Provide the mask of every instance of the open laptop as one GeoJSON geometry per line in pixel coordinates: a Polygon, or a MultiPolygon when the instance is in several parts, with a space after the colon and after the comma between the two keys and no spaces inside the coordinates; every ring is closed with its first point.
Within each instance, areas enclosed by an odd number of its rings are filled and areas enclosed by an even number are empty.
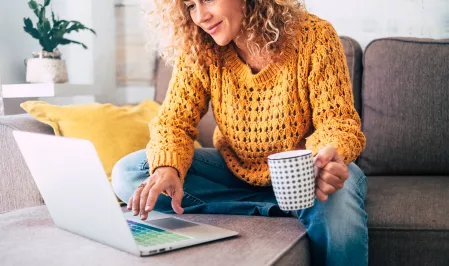
{"type": "Polygon", "coordinates": [[[56,225],[60,228],[102,243],[139,256],[146,256],[233,236],[239,234],[237,232],[213,226],[186,221],[179,218],[175,215],[169,215],[154,211],[150,212],[146,221],[140,220],[139,216],[133,216],[131,212],[122,212],[118,202],[92,142],[87,140],[17,131],[12,132],[28,167],[56,225]]]}

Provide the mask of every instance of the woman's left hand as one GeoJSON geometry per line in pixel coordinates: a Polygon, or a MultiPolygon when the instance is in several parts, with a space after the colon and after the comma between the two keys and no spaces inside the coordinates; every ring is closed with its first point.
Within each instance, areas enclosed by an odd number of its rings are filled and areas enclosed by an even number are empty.
{"type": "Polygon", "coordinates": [[[315,178],[316,184],[315,193],[318,199],[322,202],[326,201],[329,195],[335,192],[343,187],[344,183],[349,177],[349,172],[347,166],[341,157],[333,146],[327,146],[322,148],[314,158],[314,168],[315,178]]]}

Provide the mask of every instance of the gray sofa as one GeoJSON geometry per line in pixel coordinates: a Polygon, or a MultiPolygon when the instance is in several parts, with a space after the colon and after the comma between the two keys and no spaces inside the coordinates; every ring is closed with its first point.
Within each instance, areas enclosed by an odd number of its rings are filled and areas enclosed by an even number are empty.
{"type": "MultiPolygon", "coordinates": [[[[369,265],[449,265],[449,143],[449,109],[449,40],[440,40],[405,38],[390,38],[375,40],[363,52],[357,42],[347,37],[341,37],[351,75],[356,109],[362,117],[363,131],[367,138],[367,147],[356,161],[368,178],[368,190],[366,207],[369,218],[369,265]]],[[[13,139],[11,133],[14,129],[52,134],[52,129],[26,115],[0,117],[0,214],[0,265],[24,265],[30,263],[41,265],[141,265],[145,264],[172,265],[310,265],[309,242],[303,226],[294,218],[275,218],[217,215],[184,215],[187,219],[220,226],[241,232],[240,236],[232,239],[206,244],[147,258],[139,258],[55,228],[44,204],[13,139]]],[[[157,76],[156,100],[160,102],[164,97],[171,70],[159,62],[157,76]]],[[[213,128],[215,124],[210,111],[200,123],[200,142],[205,146],[211,146],[213,128]]]]}

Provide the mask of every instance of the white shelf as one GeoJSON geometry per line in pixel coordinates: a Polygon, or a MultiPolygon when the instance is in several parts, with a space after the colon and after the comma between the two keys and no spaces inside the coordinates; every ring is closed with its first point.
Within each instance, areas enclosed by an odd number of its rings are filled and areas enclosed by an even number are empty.
{"type": "Polygon", "coordinates": [[[88,95],[95,95],[96,93],[94,85],[86,84],[65,84],[43,83],[37,84],[6,84],[2,85],[2,94],[4,99],[13,98],[55,97],[66,97],[88,95]]]}

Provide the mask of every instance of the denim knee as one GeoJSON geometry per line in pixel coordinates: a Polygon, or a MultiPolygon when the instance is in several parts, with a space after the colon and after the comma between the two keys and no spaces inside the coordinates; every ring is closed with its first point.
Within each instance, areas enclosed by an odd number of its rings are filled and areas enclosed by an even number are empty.
{"type": "Polygon", "coordinates": [[[353,162],[349,164],[348,163],[349,177],[347,181],[348,182],[352,183],[353,187],[354,187],[358,190],[359,194],[360,197],[364,199],[366,198],[367,188],[367,182],[366,177],[362,170],[354,163],[353,162]]]}
{"type": "Polygon", "coordinates": [[[310,223],[319,221],[319,223],[329,223],[337,225],[338,227],[350,225],[343,222],[343,221],[348,220],[354,221],[355,220],[362,221],[366,219],[366,214],[364,206],[364,202],[366,197],[366,177],[357,165],[353,163],[348,164],[349,176],[345,182],[343,188],[330,195],[325,202],[321,202],[316,198],[314,207],[298,211],[298,215],[301,220],[306,226],[310,223]]]}
{"type": "Polygon", "coordinates": [[[140,150],[127,155],[118,161],[113,167],[111,176],[112,182],[112,186],[113,190],[117,196],[121,200],[127,204],[130,197],[131,197],[138,185],[146,179],[149,175],[148,163],[146,159],[146,154],[145,150],[140,150]]]}
{"type": "Polygon", "coordinates": [[[342,189],[330,195],[327,202],[326,201],[323,207],[327,209],[326,214],[331,216],[333,215],[338,216],[342,219],[358,219],[362,220],[365,218],[366,214],[364,210],[364,201],[366,197],[366,177],[359,167],[354,163],[348,164],[349,176],[347,180],[346,180],[342,189]]]}
{"type": "Polygon", "coordinates": [[[343,188],[334,193],[329,196],[327,201],[321,202],[316,199],[314,207],[303,210],[297,212],[298,216],[305,226],[311,242],[313,260],[318,265],[367,265],[368,249],[368,236],[367,221],[368,217],[365,211],[364,204],[366,193],[366,177],[356,164],[352,163],[348,165],[349,177],[344,184],[343,188]],[[346,250],[342,254],[341,250],[346,250]]]}

